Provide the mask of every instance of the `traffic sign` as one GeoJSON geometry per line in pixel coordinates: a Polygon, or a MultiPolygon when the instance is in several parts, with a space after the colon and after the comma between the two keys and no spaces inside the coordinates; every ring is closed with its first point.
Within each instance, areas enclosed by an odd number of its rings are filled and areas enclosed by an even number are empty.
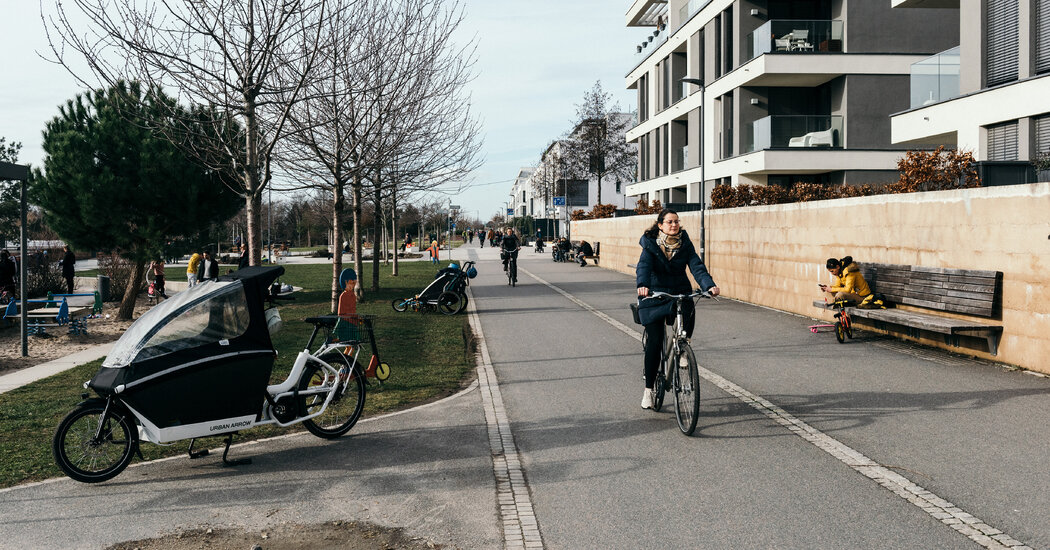
{"type": "Polygon", "coordinates": [[[553,197],[553,202],[554,206],[565,206],[566,204],[566,198],[563,196],[555,196],[557,197],[553,197]]]}
{"type": "Polygon", "coordinates": [[[514,214],[514,209],[512,208],[507,208],[507,215],[509,216],[513,216],[514,214]]]}

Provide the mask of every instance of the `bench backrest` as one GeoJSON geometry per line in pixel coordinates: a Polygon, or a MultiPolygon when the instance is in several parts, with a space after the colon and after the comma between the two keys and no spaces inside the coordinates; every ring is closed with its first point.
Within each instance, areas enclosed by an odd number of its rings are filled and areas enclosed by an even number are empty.
{"type": "Polygon", "coordinates": [[[1002,271],[970,270],[903,265],[870,263],[861,265],[861,271],[873,292],[884,295],[886,300],[893,303],[990,318],[998,316],[1001,308],[1002,271]]]}

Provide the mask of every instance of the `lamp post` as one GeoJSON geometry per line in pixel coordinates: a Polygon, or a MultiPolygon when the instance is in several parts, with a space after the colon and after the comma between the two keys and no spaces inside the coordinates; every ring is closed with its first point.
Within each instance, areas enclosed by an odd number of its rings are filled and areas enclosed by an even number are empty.
{"type": "Polygon", "coordinates": [[[698,155],[700,167],[700,199],[701,209],[700,240],[701,244],[700,251],[700,260],[706,264],[706,238],[705,229],[706,207],[706,187],[704,175],[706,163],[704,157],[704,121],[706,106],[706,102],[704,96],[705,89],[703,80],[695,78],[684,77],[678,80],[681,82],[698,86],[701,97],[701,107],[699,121],[698,155]]]}

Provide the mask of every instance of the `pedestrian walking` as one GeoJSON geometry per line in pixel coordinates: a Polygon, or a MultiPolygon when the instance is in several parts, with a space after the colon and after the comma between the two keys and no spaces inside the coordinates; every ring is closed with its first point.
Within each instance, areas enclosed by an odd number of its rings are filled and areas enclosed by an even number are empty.
{"type": "Polygon", "coordinates": [[[62,269],[62,274],[67,286],[67,293],[72,294],[74,289],[75,263],[75,257],[68,244],[63,247],[64,254],[63,258],[60,262],[62,269]]]}
{"type": "Polygon", "coordinates": [[[199,272],[201,265],[202,257],[199,252],[194,251],[189,260],[187,266],[187,276],[188,288],[195,286],[198,282],[199,276],[199,272]]]}

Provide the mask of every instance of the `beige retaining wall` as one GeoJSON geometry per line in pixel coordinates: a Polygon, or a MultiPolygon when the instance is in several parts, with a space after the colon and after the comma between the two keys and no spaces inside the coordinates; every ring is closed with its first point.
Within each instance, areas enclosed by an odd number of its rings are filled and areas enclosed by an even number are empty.
{"type": "MultiPolygon", "coordinates": [[[[1050,183],[855,198],[771,206],[714,210],[707,211],[708,267],[725,296],[811,317],[827,317],[812,306],[812,301],[820,298],[817,283],[831,281],[823,265],[827,257],[851,255],[859,262],[864,261],[966,269],[1003,271],[1002,318],[991,321],[1004,326],[997,357],[991,357],[982,339],[965,339],[962,348],[946,347],[938,334],[922,342],[1050,374],[1050,183]]],[[[572,222],[572,239],[601,242],[601,266],[629,274],[639,255],[638,239],[643,230],[655,221],[655,215],[572,222]]],[[[684,212],[679,216],[695,243],[699,240],[700,212],[684,212]]]]}

